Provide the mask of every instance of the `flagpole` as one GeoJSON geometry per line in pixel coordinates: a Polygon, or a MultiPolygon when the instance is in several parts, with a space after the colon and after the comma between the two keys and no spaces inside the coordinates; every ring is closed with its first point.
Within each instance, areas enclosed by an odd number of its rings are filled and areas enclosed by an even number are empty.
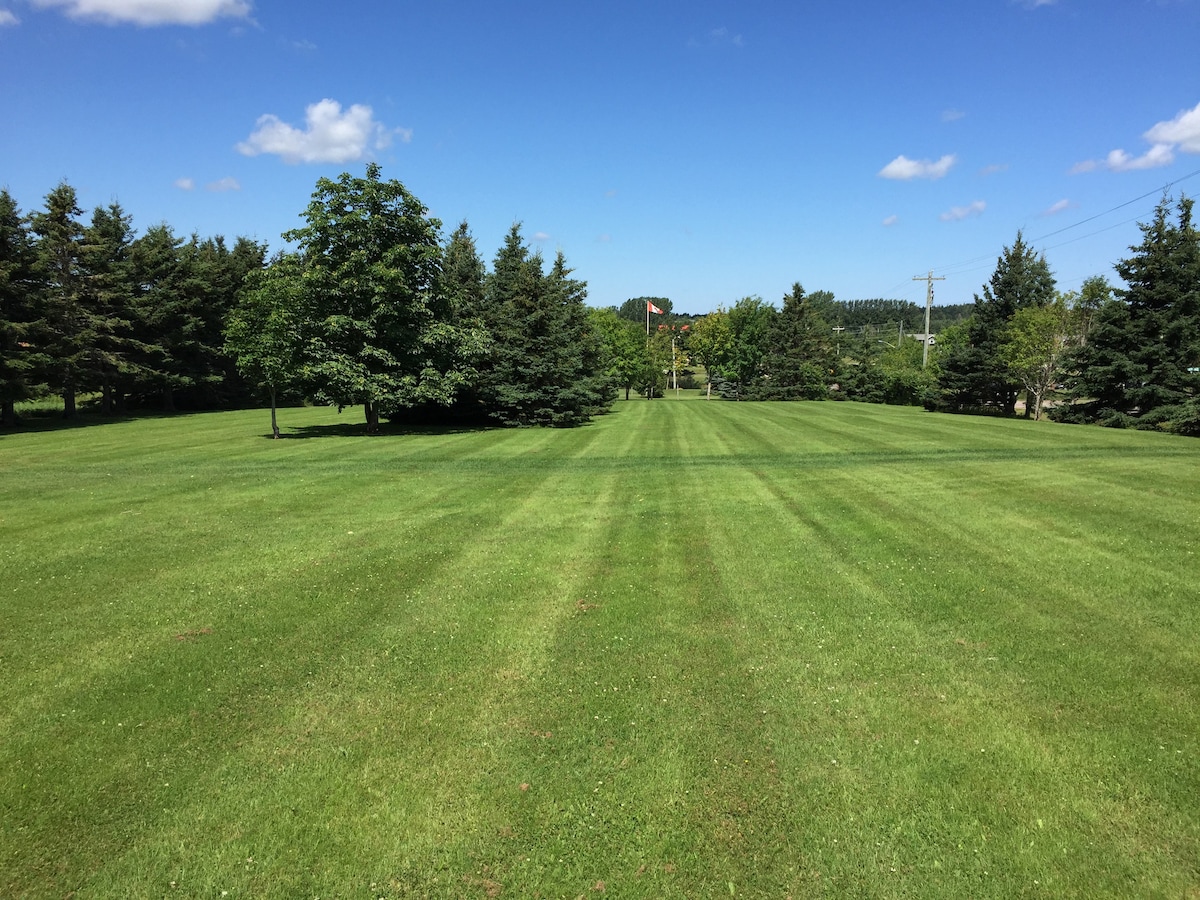
{"type": "Polygon", "coordinates": [[[646,300],[646,334],[649,338],[649,327],[650,305],[651,307],[650,301],[646,300]]]}

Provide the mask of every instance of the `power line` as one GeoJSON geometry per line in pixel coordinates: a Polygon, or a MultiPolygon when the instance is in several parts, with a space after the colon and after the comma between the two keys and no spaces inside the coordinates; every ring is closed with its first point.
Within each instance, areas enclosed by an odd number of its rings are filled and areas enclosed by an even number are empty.
{"type": "MultiPolygon", "coordinates": [[[[1154,195],[1165,193],[1175,186],[1200,174],[1200,169],[1196,169],[1157,188],[1102,212],[1030,240],[1029,244],[1037,244],[1049,238],[1082,226],[1154,195]]],[[[993,253],[934,267],[935,270],[954,275],[965,274],[983,267],[977,264],[993,259],[993,253]]],[[[1045,248],[1044,250],[1053,249],[1091,237],[1143,218],[1144,214],[1045,248]]],[[[907,283],[902,281],[888,290],[886,295],[898,290],[907,283]]]]}

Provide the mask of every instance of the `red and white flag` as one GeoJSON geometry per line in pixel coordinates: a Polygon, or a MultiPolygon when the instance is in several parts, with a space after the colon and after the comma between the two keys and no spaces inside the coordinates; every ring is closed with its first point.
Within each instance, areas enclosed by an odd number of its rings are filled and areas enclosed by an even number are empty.
{"type": "Polygon", "coordinates": [[[649,301],[647,301],[648,312],[658,314],[663,314],[663,310],[662,310],[649,301]]]}

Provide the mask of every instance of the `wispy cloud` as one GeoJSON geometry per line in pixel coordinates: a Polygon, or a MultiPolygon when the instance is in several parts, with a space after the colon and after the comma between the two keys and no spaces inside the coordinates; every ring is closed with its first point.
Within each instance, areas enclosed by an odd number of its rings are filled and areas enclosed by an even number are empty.
{"type": "Polygon", "coordinates": [[[1067,199],[1062,199],[1053,204],[1039,215],[1043,217],[1048,217],[1076,207],[1078,205],[1067,199]]]}
{"type": "Polygon", "coordinates": [[[606,244],[611,243],[612,239],[611,235],[607,233],[597,235],[596,240],[597,244],[598,243],[606,244]]]}
{"type": "Polygon", "coordinates": [[[955,108],[945,109],[941,114],[941,122],[948,123],[958,121],[964,118],[967,114],[963,111],[955,108]]]}
{"type": "Polygon", "coordinates": [[[545,242],[551,240],[551,235],[543,231],[538,231],[532,236],[532,240],[538,242],[545,242]]]}
{"type": "Polygon", "coordinates": [[[20,24],[19,18],[12,12],[6,9],[0,9],[0,27],[11,27],[20,24]]]}
{"type": "Polygon", "coordinates": [[[745,47],[745,40],[741,34],[733,33],[727,27],[722,26],[710,30],[702,39],[690,38],[687,44],[692,47],[711,46],[732,46],[740,48],[745,47]]]}
{"type": "Polygon", "coordinates": [[[174,183],[174,186],[180,190],[191,191],[195,189],[195,183],[193,179],[188,177],[178,178],[174,183]]]}
{"type": "Polygon", "coordinates": [[[924,160],[912,160],[902,155],[898,156],[877,173],[879,177],[895,180],[904,180],[923,179],[936,180],[944,177],[956,162],[956,156],[948,153],[936,161],[924,160]]]}
{"type": "Polygon", "coordinates": [[[999,164],[991,164],[986,166],[980,170],[980,175],[988,176],[1000,173],[1008,170],[1009,166],[1006,162],[999,164]]]}
{"type": "Polygon", "coordinates": [[[364,158],[373,150],[380,150],[390,145],[393,137],[398,136],[402,142],[410,142],[412,135],[411,129],[388,129],[375,120],[371,106],[356,104],[343,112],[340,103],[330,99],[324,99],[306,108],[305,127],[301,129],[284,122],[271,113],[258,118],[256,128],[246,141],[237,144],[237,151],[248,156],[267,154],[277,155],[287,163],[343,163],[364,158]]]}
{"type": "Polygon", "coordinates": [[[1018,0],[1022,6],[1028,9],[1036,9],[1045,6],[1055,5],[1059,0],[1018,0]]]}
{"type": "Polygon", "coordinates": [[[882,225],[886,227],[890,227],[896,224],[899,220],[898,215],[895,214],[887,216],[882,222],[882,225]]]}
{"type": "Polygon", "coordinates": [[[1143,133],[1142,138],[1151,144],[1150,148],[1139,156],[1134,156],[1122,149],[1111,150],[1103,160],[1085,160],[1074,165],[1070,171],[1072,175],[1103,169],[1116,172],[1133,171],[1162,167],[1174,162],[1176,150],[1186,153],[1200,153],[1200,104],[1193,108],[1179,112],[1173,119],[1159,122],[1143,133]]]}
{"type": "Polygon", "coordinates": [[[208,24],[222,18],[247,19],[250,15],[252,7],[248,0],[32,0],[35,6],[43,8],[62,8],[69,18],[98,21],[110,24],[129,23],[144,26],[175,25],[195,26],[208,24]]]}
{"type": "Polygon", "coordinates": [[[218,193],[234,191],[241,191],[241,184],[234,177],[226,177],[207,184],[205,189],[210,192],[214,192],[218,193]]]}
{"type": "Polygon", "coordinates": [[[980,199],[965,206],[956,206],[947,211],[942,213],[939,218],[943,221],[958,221],[978,216],[982,214],[986,208],[986,203],[980,199]]]}

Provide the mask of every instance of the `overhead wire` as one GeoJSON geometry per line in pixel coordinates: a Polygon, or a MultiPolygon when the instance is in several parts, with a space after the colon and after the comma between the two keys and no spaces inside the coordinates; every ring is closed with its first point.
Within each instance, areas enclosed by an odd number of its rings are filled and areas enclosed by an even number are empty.
{"type": "MultiPolygon", "coordinates": [[[[1047,239],[1087,224],[1157,194],[1164,194],[1173,187],[1200,174],[1200,169],[1196,169],[1157,188],[1096,214],[1038,237],[1029,240],[1029,244],[1039,244],[1047,239]]],[[[961,275],[986,267],[981,264],[996,258],[992,253],[934,267],[933,271],[948,275],[961,275]]],[[[1144,218],[1147,214],[1143,214],[1042,249],[1049,250],[1082,240],[1144,218]]],[[[908,280],[900,282],[881,296],[887,296],[897,291],[902,287],[909,284],[908,280]]]]}

